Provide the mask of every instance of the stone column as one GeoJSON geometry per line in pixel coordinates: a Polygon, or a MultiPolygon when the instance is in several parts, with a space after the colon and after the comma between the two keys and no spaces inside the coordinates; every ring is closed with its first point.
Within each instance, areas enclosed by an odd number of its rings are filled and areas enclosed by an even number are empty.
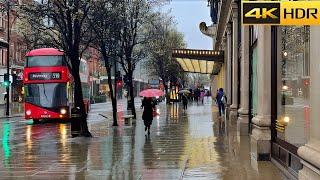
{"type": "MultiPolygon", "coordinates": [[[[229,58],[225,55],[224,58],[224,62],[223,66],[224,70],[224,88],[225,92],[229,91],[227,90],[228,86],[228,78],[227,74],[228,76],[227,72],[229,64],[228,63],[228,59],[226,58],[229,58]]],[[[227,35],[226,34],[223,38],[224,49],[223,49],[225,54],[226,54],[228,53],[227,39],[227,35]]]]}
{"type": "Polygon", "coordinates": [[[238,98],[238,12],[237,5],[238,4],[234,3],[232,5],[232,31],[233,35],[232,50],[233,48],[232,55],[232,64],[233,62],[232,71],[232,104],[230,107],[230,117],[231,119],[235,119],[237,118],[238,98]]]}
{"type": "Polygon", "coordinates": [[[226,46],[227,52],[226,50],[225,54],[227,57],[227,69],[226,73],[227,75],[226,77],[227,81],[226,88],[226,92],[228,100],[227,104],[230,105],[231,105],[232,99],[232,65],[232,29],[231,24],[228,23],[227,26],[227,48],[226,46]]]}
{"type": "Polygon", "coordinates": [[[303,160],[301,161],[303,165],[303,169],[299,171],[299,179],[302,180],[316,179],[320,179],[320,133],[319,129],[320,125],[319,118],[320,109],[319,111],[320,103],[320,83],[319,79],[320,75],[320,68],[319,61],[320,53],[319,49],[320,27],[318,26],[311,26],[310,29],[310,89],[310,135],[307,144],[303,146],[298,149],[298,154],[303,160]]]}
{"type": "Polygon", "coordinates": [[[241,67],[240,92],[241,99],[240,100],[240,108],[238,111],[239,115],[237,125],[237,131],[239,135],[248,135],[249,129],[249,26],[242,26],[241,35],[242,42],[241,51],[241,67]]]}
{"type": "Polygon", "coordinates": [[[251,138],[251,152],[252,158],[259,161],[262,160],[270,160],[271,142],[271,132],[270,128],[271,124],[271,26],[258,26],[258,40],[257,44],[258,52],[257,75],[257,79],[258,83],[257,88],[258,88],[257,92],[258,100],[257,114],[252,120],[253,126],[251,138]]]}

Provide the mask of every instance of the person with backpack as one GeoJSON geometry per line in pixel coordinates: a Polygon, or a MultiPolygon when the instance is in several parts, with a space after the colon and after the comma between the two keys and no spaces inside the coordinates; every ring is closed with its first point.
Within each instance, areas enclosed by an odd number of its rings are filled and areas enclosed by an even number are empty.
{"type": "Polygon", "coordinates": [[[219,111],[219,115],[221,118],[222,114],[226,113],[225,112],[225,105],[227,101],[227,99],[223,91],[223,88],[219,88],[218,92],[216,96],[216,100],[218,107],[219,111]]]}

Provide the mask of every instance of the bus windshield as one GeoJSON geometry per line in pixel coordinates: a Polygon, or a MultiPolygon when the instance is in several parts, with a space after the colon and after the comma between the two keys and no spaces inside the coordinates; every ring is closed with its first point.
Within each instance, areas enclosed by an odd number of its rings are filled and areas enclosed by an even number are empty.
{"type": "Polygon", "coordinates": [[[27,57],[26,67],[45,67],[50,66],[48,67],[55,66],[60,66],[65,65],[63,58],[63,56],[29,56],[31,57],[27,57]]]}
{"type": "Polygon", "coordinates": [[[45,83],[40,84],[27,84],[25,87],[25,102],[38,106],[48,108],[54,108],[56,107],[67,106],[67,93],[66,84],[64,83],[45,83]]]}

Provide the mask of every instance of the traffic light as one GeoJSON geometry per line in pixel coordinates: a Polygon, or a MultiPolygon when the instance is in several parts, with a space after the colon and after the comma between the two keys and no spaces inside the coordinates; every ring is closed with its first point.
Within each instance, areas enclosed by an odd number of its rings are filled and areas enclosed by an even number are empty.
{"type": "Polygon", "coordinates": [[[6,88],[7,87],[10,85],[9,77],[9,74],[5,73],[7,74],[4,74],[4,79],[3,84],[6,88]]]}
{"type": "Polygon", "coordinates": [[[125,75],[123,76],[123,80],[126,84],[128,79],[127,76],[128,75],[125,75]]]}
{"type": "Polygon", "coordinates": [[[117,84],[119,88],[120,87],[122,86],[122,80],[117,80],[117,84]]]}
{"type": "Polygon", "coordinates": [[[120,71],[117,71],[116,73],[116,77],[115,77],[117,81],[122,81],[122,79],[120,71]]]}

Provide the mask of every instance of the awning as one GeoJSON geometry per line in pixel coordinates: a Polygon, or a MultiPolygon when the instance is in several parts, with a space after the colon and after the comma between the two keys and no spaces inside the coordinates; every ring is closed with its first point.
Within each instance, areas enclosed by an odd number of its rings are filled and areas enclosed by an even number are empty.
{"type": "Polygon", "coordinates": [[[210,74],[215,73],[213,72],[215,68],[216,64],[218,64],[223,63],[224,59],[224,52],[222,51],[204,50],[184,49],[174,49],[172,53],[172,57],[176,59],[179,63],[184,71],[193,73],[210,74]]]}

